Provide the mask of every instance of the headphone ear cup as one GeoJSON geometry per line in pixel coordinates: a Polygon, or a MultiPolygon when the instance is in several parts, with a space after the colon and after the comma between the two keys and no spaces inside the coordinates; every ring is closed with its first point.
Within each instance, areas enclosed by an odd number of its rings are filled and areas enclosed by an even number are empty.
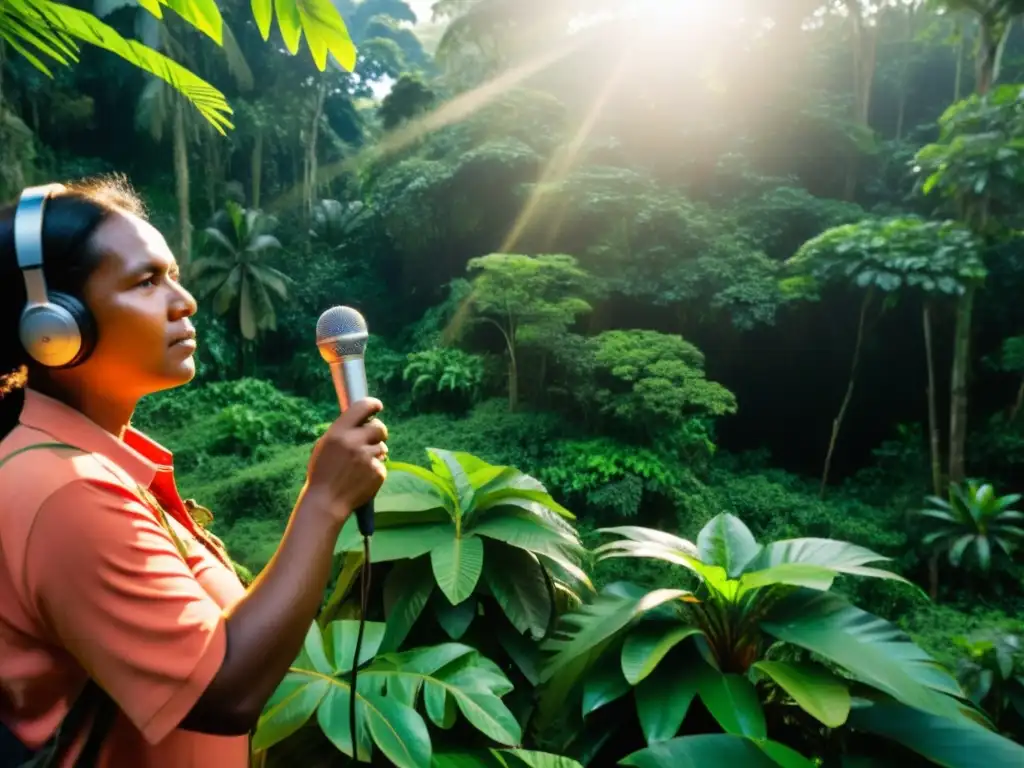
{"type": "Polygon", "coordinates": [[[72,317],[78,326],[81,342],[77,353],[72,360],[60,367],[65,368],[74,366],[82,363],[91,355],[95,348],[97,337],[95,322],[90,312],[80,300],[68,294],[57,292],[49,292],[49,299],[52,303],[66,310],[72,317]]]}

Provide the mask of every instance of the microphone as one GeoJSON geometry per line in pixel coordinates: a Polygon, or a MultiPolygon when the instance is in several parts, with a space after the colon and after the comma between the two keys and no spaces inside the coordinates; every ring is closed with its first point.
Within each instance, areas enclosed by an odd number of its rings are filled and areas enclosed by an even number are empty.
{"type": "MultiPolygon", "coordinates": [[[[346,411],[352,403],[365,398],[368,394],[364,355],[368,339],[368,332],[365,320],[359,312],[347,306],[336,306],[327,310],[320,316],[316,328],[316,343],[322,357],[329,365],[341,412],[346,411]]],[[[374,533],[374,506],[372,499],[356,510],[356,514],[359,531],[366,538],[374,533]]]]}

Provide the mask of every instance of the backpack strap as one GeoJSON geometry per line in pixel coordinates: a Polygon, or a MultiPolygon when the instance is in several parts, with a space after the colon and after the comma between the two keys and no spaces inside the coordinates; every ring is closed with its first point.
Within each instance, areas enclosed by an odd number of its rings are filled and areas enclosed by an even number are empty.
{"type": "MultiPolygon", "coordinates": [[[[18,768],[57,768],[88,721],[89,715],[93,715],[84,747],[75,764],[77,768],[95,768],[98,762],[100,748],[113,723],[118,710],[115,702],[90,676],[81,691],[50,738],[24,763],[18,768]]],[[[0,460],[0,468],[16,456],[30,450],[43,448],[81,450],[68,444],[57,442],[44,442],[22,447],[0,460]]]]}

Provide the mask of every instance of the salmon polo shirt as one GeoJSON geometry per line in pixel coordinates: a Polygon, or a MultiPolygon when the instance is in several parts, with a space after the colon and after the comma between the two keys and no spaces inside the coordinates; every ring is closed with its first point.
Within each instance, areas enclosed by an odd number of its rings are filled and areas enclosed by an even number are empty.
{"type": "MultiPolygon", "coordinates": [[[[12,456],[0,469],[0,719],[29,747],[36,748],[49,738],[90,675],[116,702],[119,712],[101,750],[99,764],[104,768],[245,768],[250,751],[247,736],[213,736],[177,728],[219,669],[226,651],[225,613],[246,591],[231,569],[197,540],[196,529],[175,487],[171,453],[132,428],[119,440],[73,408],[28,389],[19,425],[0,442],[0,460],[12,456]],[[187,553],[184,558],[150,506],[143,500],[139,485],[158,499],[187,553]],[[39,448],[11,455],[22,447],[46,442],[63,442],[81,450],[39,448]]],[[[72,766],[81,738],[65,766],[72,766]]]]}

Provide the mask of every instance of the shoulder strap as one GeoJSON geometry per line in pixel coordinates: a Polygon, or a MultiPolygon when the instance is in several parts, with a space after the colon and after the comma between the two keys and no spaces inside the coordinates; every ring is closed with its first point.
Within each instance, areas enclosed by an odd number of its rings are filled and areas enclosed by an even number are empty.
{"type": "MultiPolygon", "coordinates": [[[[93,717],[83,751],[76,761],[76,768],[93,768],[98,762],[100,748],[114,721],[117,711],[116,702],[91,678],[87,678],[85,685],[54,733],[34,754],[28,761],[18,768],[56,768],[81,731],[91,713],[93,717]]],[[[16,456],[30,450],[43,448],[81,450],[71,445],[58,442],[46,442],[27,445],[0,459],[0,468],[16,456]]]]}

